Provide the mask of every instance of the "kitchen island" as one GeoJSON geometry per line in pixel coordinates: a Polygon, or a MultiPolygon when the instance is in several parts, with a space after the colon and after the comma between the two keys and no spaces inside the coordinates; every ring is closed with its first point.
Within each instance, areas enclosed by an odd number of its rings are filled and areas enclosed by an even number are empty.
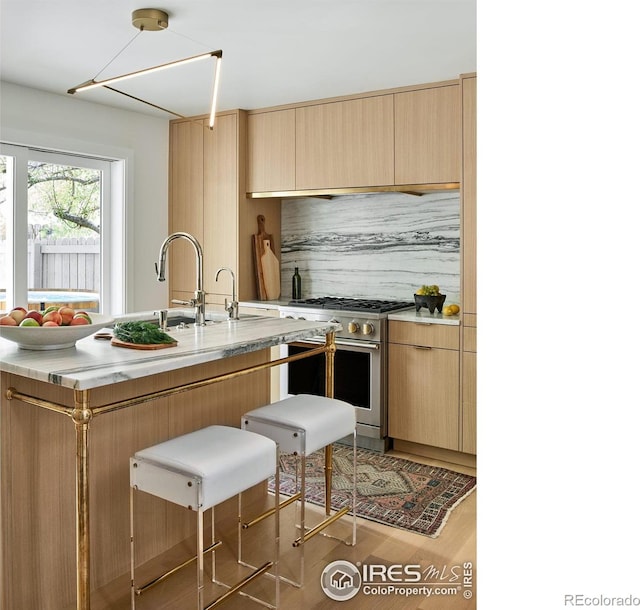
{"type": "MultiPolygon", "coordinates": [[[[238,427],[243,412],[269,402],[269,375],[271,347],[323,334],[328,340],[318,349],[327,353],[328,367],[332,369],[336,324],[249,315],[237,321],[226,320],[200,327],[173,330],[178,346],[157,350],[124,349],[90,337],[77,342],[74,348],[38,352],[20,349],[6,340],[0,340],[2,399],[0,407],[0,507],[1,537],[0,572],[3,610],[18,608],[58,609],[72,607],[90,609],[92,591],[129,572],[129,458],[139,449],[214,423],[238,427]]],[[[149,496],[139,504],[141,537],[148,542],[138,550],[137,563],[153,559],[190,536],[194,525],[185,511],[149,496]]]]}

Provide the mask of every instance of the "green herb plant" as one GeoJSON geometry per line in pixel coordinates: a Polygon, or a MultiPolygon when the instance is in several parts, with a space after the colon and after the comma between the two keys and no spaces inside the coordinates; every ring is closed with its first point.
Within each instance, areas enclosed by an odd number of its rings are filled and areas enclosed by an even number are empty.
{"type": "Polygon", "coordinates": [[[163,331],[156,325],[150,322],[130,321],[118,323],[114,326],[113,332],[113,336],[118,339],[125,342],[137,344],[164,344],[175,343],[176,340],[163,331]]]}

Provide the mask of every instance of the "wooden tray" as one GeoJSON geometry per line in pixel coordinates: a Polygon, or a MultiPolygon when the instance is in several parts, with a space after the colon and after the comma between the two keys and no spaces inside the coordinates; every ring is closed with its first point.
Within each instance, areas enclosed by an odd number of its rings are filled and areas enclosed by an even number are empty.
{"type": "Polygon", "coordinates": [[[177,341],[172,343],[158,344],[136,344],[122,341],[116,338],[111,338],[111,345],[125,348],[143,350],[153,350],[173,347],[177,346],[177,341]]]}

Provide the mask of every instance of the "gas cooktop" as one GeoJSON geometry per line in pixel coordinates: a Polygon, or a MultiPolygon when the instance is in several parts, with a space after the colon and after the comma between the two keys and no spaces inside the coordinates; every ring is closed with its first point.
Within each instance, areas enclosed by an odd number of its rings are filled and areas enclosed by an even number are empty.
{"type": "Polygon", "coordinates": [[[287,305],[294,307],[334,310],[342,311],[359,312],[382,313],[408,308],[414,306],[414,302],[405,302],[388,300],[339,297],[318,297],[291,301],[287,305]]]}

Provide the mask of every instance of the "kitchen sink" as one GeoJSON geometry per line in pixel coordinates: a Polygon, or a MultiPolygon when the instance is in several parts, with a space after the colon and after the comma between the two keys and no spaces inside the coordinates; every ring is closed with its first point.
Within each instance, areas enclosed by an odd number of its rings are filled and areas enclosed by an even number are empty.
{"type": "MultiPolygon", "coordinates": [[[[178,327],[182,325],[189,327],[195,325],[195,317],[191,315],[178,314],[178,315],[169,316],[167,320],[167,327],[170,328],[178,327]]],[[[207,326],[229,321],[228,314],[207,312],[205,321],[207,326]]],[[[132,320],[151,323],[158,325],[158,320],[157,316],[152,318],[144,318],[138,319],[132,318],[132,320]]],[[[240,320],[255,318],[260,317],[252,314],[240,314],[240,320]]],[[[108,327],[112,329],[117,321],[108,327]]]]}

